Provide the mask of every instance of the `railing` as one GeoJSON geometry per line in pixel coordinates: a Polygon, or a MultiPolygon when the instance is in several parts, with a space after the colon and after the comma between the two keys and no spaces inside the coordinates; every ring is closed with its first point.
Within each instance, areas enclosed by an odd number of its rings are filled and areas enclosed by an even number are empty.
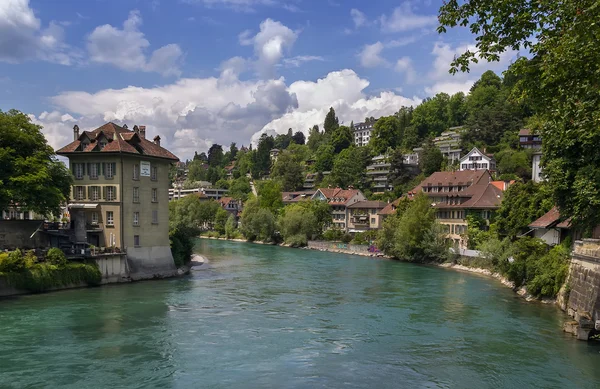
{"type": "Polygon", "coordinates": [[[103,226],[102,223],[86,223],[86,230],[89,231],[99,231],[103,230],[103,226]]]}
{"type": "Polygon", "coordinates": [[[70,223],[52,222],[44,222],[42,226],[43,231],[54,230],[58,230],[69,229],[70,227],[70,223]]]}

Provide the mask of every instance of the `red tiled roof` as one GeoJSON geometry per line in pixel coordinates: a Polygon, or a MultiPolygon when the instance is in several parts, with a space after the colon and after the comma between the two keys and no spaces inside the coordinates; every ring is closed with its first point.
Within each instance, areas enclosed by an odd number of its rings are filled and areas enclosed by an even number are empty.
{"type": "Polygon", "coordinates": [[[319,190],[327,199],[329,204],[334,204],[341,205],[345,204],[353,197],[359,194],[361,191],[354,189],[329,188],[320,188],[319,190]],[[342,199],[342,201],[332,201],[335,199],[342,199]]]}
{"type": "Polygon", "coordinates": [[[527,136],[531,135],[531,130],[526,128],[524,128],[519,131],[519,136],[527,136]]]}
{"type": "Polygon", "coordinates": [[[146,139],[141,137],[135,132],[119,126],[111,122],[109,122],[92,131],[85,131],[80,135],[78,139],[58,150],[56,154],[68,156],[75,154],[91,152],[118,153],[126,153],[167,159],[177,161],[179,160],[176,156],[166,149],[146,139]],[[104,135],[109,141],[103,149],[96,148],[100,135],[104,135]],[[88,137],[92,142],[81,151],[81,141],[84,137],[88,137]]]}
{"type": "Polygon", "coordinates": [[[486,182],[491,182],[491,176],[487,170],[464,170],[466,171],[442,172],[435,172],[424,180],[409,193],[413,194],[418,193],[421,189],[429,184],[432,186],[449,186],[450,183],[454,186],[459,185],[463,185],[479,183],[482,179],[486,182]]]}
{"type": "Polygon", "coordinates": [[[310,200],[316,191],[314,190],[305,190],[307,191],[286,192],[282,192],[282,201],[285,203],[291,203],[298,202],[304,200],[310,200]]]}
{"type": "Polygon", "coordinates": [[[552,209],[542,216],[527,226],[533,228],[540,228],[545,229],[553,227],[568,229],[571,227],[571,217],[563,221],[560,221],[561,217],[560,212],[557,207],[553,207],[552,209]]]}
{"type": "Polygon", "coordinates": [[[231,197],[223,197],[219,200],[218,200],[220,204],[224,207],[225,207],[234,199],[231,197]]]}

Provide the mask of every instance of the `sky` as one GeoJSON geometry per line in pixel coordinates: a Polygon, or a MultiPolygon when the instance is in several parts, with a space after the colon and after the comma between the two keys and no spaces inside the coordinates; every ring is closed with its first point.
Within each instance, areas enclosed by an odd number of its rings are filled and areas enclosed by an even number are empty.
{"type": "Polygon", "coordinates": [[[443,0],[400,1],[376,0],[0,0],[0,109],[4,111],[14,108],[28,114],[34,122],[41,125],[50,145],[59,148],[73,141],[72,127],[76,124],[83,130],[91,130],[109,121],[130,126],[146,125],[148,138],[160,135],[162,145],[184,160],[192,157],[195,151],[206,151],[213,143],[247,145],[265,133],[285,133],[289,128],[306,133],[315,124],[322,125],[329,107],[334,107],[341,123],[394,114],[401,106],[415,105],[439,92],[466,92],[485,70],[501,73],[519,53],[505,52],[498,63],[479,62],[469,73],[450,75],[447,71],[454,56],[474,47],[474,37],[465,29],[453,29],[441,35],[436,32],[438,10],[443,0]]]}

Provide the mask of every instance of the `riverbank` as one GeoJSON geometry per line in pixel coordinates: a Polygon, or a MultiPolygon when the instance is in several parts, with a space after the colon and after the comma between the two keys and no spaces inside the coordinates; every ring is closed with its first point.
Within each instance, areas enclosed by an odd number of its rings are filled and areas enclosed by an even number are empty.
{"type": "MultiPolygon", "coordinates": [[[[498,280],[503,285],[511,289],[520,297],[529,302],[540,302],[544,304],[557,304],[557,298],[538,298],[530,294],[524,286],[516,288],[514,282],[510,281],[500,273],[492,271],[486,268],[469,266],[455,262],[437,263],[430,262],[424,265],[439,267],[444,269],[462,272],[467,272],[480,275],[498,280]]],[[[380,259],[396,261],[402,261],[380,253],[368,252],[369,246],[361,245],[352,245],[339,242],[317,241],[309,241],[307,246],[298,248],[303,249],[340,254],[355,255],[380,259]]],[[[285,244],[277,244],[261,242],[252,242],[242,239],[232,239],[202,236],[198,237],[204,239],[229,241],[267,245],[274,245],[284,247],[292,247],[285,244]]]]}

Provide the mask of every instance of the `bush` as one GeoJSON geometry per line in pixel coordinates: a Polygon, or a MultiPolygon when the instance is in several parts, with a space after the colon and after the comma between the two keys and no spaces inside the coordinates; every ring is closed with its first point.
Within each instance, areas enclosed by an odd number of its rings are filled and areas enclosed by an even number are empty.
{"type": "Polygon", "coordinates": [[[4,274],[9,284],[17,289],[27,290],[33,292],[41,292],[56,288],[82,284],[93,285],[99,285],[102,279],[102,275],[96,263],[92,262],[89,263],[69,263],[61,267],[47,263],[41,264],[35,264],[31,268],[21,272],[13,272],[4,274]]]}
{"type": "Polygon", "coordinates": [[[169,233],[170,241],[170,245],[175,265],[180,267],[186,264],[191,260],[191,256],[193,252],[194,244],[195,230],[191,230],[184,228],[172,230],[169,233]]]}
{"type": "Polygon", "coordinates": [[[63,267],[67,264],[67,260],[66,256],[60,249],[56,248],[51,248],[46,255],[46,262],[59,267],[63,267]]]}
{"type": "Polygon", "coordinates": [[[347,233],[345,233],[344,235],[343,233],[341,240],[343,243],[347,243],[347,244],[351,242],[353,238],[351,234],[347,233]]]}
{"type": "Polygon", "coordinates": [[[527,284],[528,292],[536,296],[542,296],[552,297],[556,296],[564,283],[568,273],[569,267],[569,250],[563,245],[553,247],[546,255],[544,255],[531,266],[533,277],[527,284]]]}
{"type": "Polygon", "coordinates": [[[23,256],[21,250],[17,249],[11,252],[0,254],[0,272],[6,273],[17,272],[21,272],[33,265],[33,262],[29,256],[23,256]]]}
{"type": "Polygon", "coordinates": [[[285,241],[286,243],[290,245],[290,247],[303,247],[307,245],[307,238],[305,234],[298,234],[288,237],[285,241]]]}
{"type": "Polygon", "coordinates": [[[343,233],[342,231],[338,229],[333,228],[328,230],[323,233],[323,238],[328,241],[339,241],[342,239],[343,233]]]}

